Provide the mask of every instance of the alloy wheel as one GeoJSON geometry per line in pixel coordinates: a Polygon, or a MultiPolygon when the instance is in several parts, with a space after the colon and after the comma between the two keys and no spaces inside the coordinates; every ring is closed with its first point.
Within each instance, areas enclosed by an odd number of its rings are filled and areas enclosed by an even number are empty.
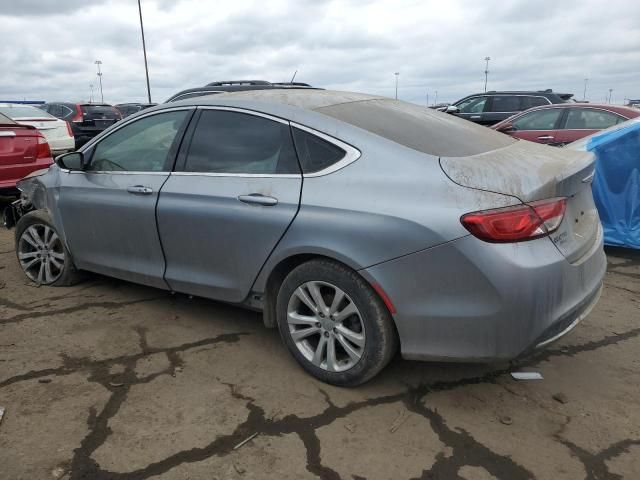
{"type": "Polygon", "coordinates": [[[365,328],[360,312],[354,302],[343,290],[329,283],[320,281],[310,281],[299,286],[289,298],[287,313],[287,321],[291,338],[302,355],[315,366],[330,372],[339,372],[348,370],[357,364],[364,352],[366,340],[365,328]]]}
{"type": "Polygon", "coordinates": [[[65,261],[65,256],[64,247],[58,235],[52,228],[47,225],[41,224],[34,224],[25,229],[20,237],[18,245],[18,258],[25,273],[31,280],[39,284],[50,284],[56,281],[63,273],[65,261]]]}

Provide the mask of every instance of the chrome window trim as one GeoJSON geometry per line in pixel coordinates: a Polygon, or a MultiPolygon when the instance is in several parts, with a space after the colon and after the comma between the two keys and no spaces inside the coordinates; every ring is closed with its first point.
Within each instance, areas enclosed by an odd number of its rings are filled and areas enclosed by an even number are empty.
{"type": "Polygon", "coordinates": [[[126,175],[159,175],[168,176],[173,172],[141,171],[95,171],[75,170],[71,170],[60,167],[60,171],[65,173],[72,174],[93,174],[126,175]]]}
{"type": "Polygon", "coordinates": [[[193,172],[175,171],[171,172],[171,176],[189,176],[212,177],[232,177],[255,178],[290,178],[301,179],[303,175],[299,174],[261,174],[239,173],[224,173],[202,172],[193,172]]]}
{"type": "Polygon", "coordinates": [[[317,172],[309,173],[307,174],[303,173],[303,178],[311,178],[324,176],[335,172],[349,165],[357,160],[361,157],[361,151],[354,147],[336,138],[314,129],[294,122],[289,122],[292,127],[298,128],[322,139],[340,148],[345,151],[345,156],[337,162],[317,172]]]}
{"type": "Polygon", "coordinates": [[[228,111],[247,114],[275,121],[282,124],[289,125],[290,123],[289,121],[279,117],[246,108],[233,107],[225,106],[210,106],[205,105],[195,107],[199,110],[215,110],[228,111]]]}

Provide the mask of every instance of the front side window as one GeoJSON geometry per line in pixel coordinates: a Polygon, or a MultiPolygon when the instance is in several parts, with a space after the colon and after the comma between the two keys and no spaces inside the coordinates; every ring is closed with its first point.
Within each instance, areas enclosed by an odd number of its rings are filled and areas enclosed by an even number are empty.
{"type": "Polygon", "coordinates": [[[491,112],[515,112],[521,110],[520,103],[520,97],[513,95],[505,95],[501,96],[497,95],[492,97],[491,112]]]}
{"type": "Polygon", "coordinates": [[[457,105],[456,105],[460,113],[482,113],[484,109],[487,99],[484,95],[480,97],[475,97],[468,99],[464,100],[457,105]]]}
{"type": "Polygon", "coordinates": [[[169,156],[169,152],[179,130],[189,111],[183,110],[157,114],[137,120],[117,130],[96,145],[90,164],[86,170],[91,171],[160,172],[171,170],[171,160],[169,156]]]}
{"type": "Polygon", "coordinates": [[[556,128],[556,124],[562,112],[561,109],[555,108],[551,109],[548,109],[531,112],[523,115],[512,123],[513,127],[517,130],[552,130],[556,128]]]}
{"type": "Polygon", "coordinates": [[[568,111],[565,129],[601,129],[608,128],[621,122],[626,120],[626,119],[611,112],[596,109],[580,108],[573,108],[568,111]]]}
{"type": "Polygon", "coordinates": [[[203,110],[193,135],[186,160],[185,170],[189,172],[231,174],[296,174],[300,173],[289,125],[255,115],[223,110],[203,110]]]}

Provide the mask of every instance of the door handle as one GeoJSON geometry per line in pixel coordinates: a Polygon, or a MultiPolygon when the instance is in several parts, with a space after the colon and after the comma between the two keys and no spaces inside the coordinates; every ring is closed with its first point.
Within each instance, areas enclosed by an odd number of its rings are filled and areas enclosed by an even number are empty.
{"type": "Polygon", "coordinates": [[[470,119],[481,119],[481,116],[479,115],[474,115],[470,116],[470,119]]]}
{"type": "Polygon", "coordinates": [[[135,194],[140,194],[147,195],[152,193],[153,192],[152,188],[140,185],[133,185],[135,186],[131,186],[127,187],[127,191],[130,193],[135,194]]]}
{"type": "Polygon", "coordinates": [[[273,206],[277,205],[278,201],[275,197],[267,196],[261,194],[253,193],[255,194],[243,195],[238,196],[238,200],[244,203],[251,204],[266,206],[273,206]]]}
{"type": "Polygon", "coordinates": [[[538,136],[537,139],[542,140],[553,140],[554,138],[554,136],[546,135],[542,135],[544,136],[538,136]]]}

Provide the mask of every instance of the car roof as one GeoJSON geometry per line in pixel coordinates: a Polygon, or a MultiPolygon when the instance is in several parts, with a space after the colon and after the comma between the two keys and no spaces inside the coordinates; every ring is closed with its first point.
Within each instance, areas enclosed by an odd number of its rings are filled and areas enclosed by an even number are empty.
{"type": "Polygon", "coordinates": [[[378,99],[386,99],[386,97],[360,93],[315,89],[294,89],[287,88],[283,89],[250,90],[235,92],[226,92],[218,94],[195,97],[177,102],[173,104],[204,105],[216,105],[227,100],[254,101],[285,105],[313,111],[322,108],[347,103],[378,99]]]}

